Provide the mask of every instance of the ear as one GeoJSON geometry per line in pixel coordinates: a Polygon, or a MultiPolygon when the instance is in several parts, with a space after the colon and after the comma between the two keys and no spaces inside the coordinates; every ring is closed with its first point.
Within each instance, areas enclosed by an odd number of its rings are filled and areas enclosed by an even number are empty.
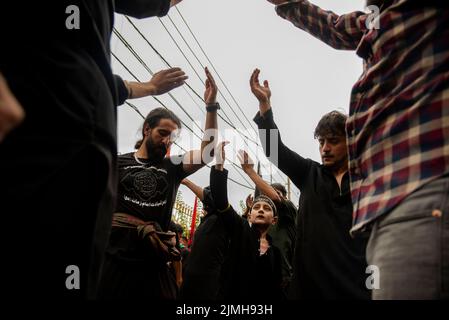
{"type": "Polygon", "coordinates": [[[151,129],[147,123],[144,124],[144,128],[143,133],[144,131],[144,136],[146,136],[150,135],[151,131],[151,129]]]}
{"type": "Polygon", "coordinates": [[[271,224],[274,225],[276,224],[278,220],[278,216],[274,216],[271,224]]]}

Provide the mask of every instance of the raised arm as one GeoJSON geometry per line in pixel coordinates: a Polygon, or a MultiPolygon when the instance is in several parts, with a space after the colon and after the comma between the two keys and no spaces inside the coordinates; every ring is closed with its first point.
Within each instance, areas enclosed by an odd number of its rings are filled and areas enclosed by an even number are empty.
{"type": "Polygon", "coordinates": [[[267,79],[262,86],[259,81],[260,69],[255,69],[250,80],[250,86],[252,92],[259,102],[259,111],[255,117],[254,120],[258,126],[260,139],[265,153],[270,161],[278,167],[283,172],[287,175],[298,188],[302,189],[302,184],[311,166],[312,160],[305,159],[287,147],[283,143],[277,126],[274,121],[271,104],[271,91],[267,79]]]}
{"type": "Polygon", "coordinates": [[[185,73],[181,68],[176,67],[173,68],[162,70],[154,74],[151,79],[147,82],[141,82],[125,81],[125,84],[128,90],[129,94],[128,99],[142,98],[142,97],[159,95],[164,94],[184,84],[188,77],[185,73]]]}
{"type": "Polygon", "coordinates": [[[324,42],[335,49],[350,50],[355,50],[358,46],[363,35],[367,30],[367,20],[371,17],[367,14],[360,11],[356,11],[348,14],[338,15],[331,11],[324,10],[306,0],[295,0],[291,1],[283,0],[266,0],[269,2],[276,5],[276,11],[279,16],[289,21],[297,27],[307,32],[316,38],[324,42]]]}
{"type": "Polygon", "coordinates": [[[188,188],[202,201],[204,200],[204,195],[203,188],[202,188],[191,181],[187,179],[184,179],[180,182],[188,188]]]}
{"type": "Polygon", "coordinates": [[[240,149],[239,154],[239,159],[243,170],[254,183],[261,193],[267,196],[274,201],[279,202],[281,201],[281,198],[275,189],[264,180],[260,177],[254,169],[254,163],[246,151],[240,149]]]}
{"type": "Polygon", "coordinates": [[[191,174],[204,166],[208,163],[212,162],[213,158],[213,151],[216,144],[216,138],[218,137],[217,122],[217,110],[219,107],[216,103],[216,99],[218,88],[212,75],[206,66],[205,70],[206,76],[204,98],[206,105],[206,115],[205,128],[200,150],[193,150],[189,152],[184,156],[183,165],[184,172],[187,174],[191,174]]]}

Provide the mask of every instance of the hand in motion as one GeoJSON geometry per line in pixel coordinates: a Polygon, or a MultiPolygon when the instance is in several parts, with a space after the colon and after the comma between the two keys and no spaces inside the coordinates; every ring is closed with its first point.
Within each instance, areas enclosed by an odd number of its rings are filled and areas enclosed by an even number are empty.
{"type": "Polygon", "coordinates": [[[250,157],[247,152],[243,150],[239,150],[238,153],[238,157],[241,164],[241,166],[244,172],[247,173],[250,171],[254,171],[254,162],[250,157]]]}
{"type": "Polygon", "coordinates": [[[218,88],[212,75],[207,67],[206,66],[205,71],[207,78],[205,83],[205,87],[204,98],[206,105],[215,103],[216,101],[217,94],[218,90],[218,88]]]}
{"type": "Polygon", "coordinates": [[[218,152],[215,153],[216,165],[217,168],[223,168],[224,163],[226,159],[225,148],[225,146],[229,144],[229,141],[223,141],[216,147],[218,151],[218,152]]]}
{"type": "Polygon", "coordinates": [[[168,92],[174,89],[183,85],[188,78],[185,73],[181,68],[176,67],[171,69],[162,70],[154,74],[150,81],[144,84],[149,92],[151,92],[151,95],[160,95],[168,92]]]}
{"type": "Polygon", "coordinates": [[[0,73],[0,143],[8,133],[22,122],[25,116],[25,113],[22,107],[11,92],[5,80],[0,73]]]}
{"type": "Polygon", "coordinates": [[[264,81],[263,86],[260,84],[259,79],[260,70],[259,69],[255,69],[252,74],[250,80],[250,84],[251,90],[254,95],[258,100],[261,103],[270,103],[271,94],[271,90],[270,90],[268,81],[266,80],[264,81]]]}

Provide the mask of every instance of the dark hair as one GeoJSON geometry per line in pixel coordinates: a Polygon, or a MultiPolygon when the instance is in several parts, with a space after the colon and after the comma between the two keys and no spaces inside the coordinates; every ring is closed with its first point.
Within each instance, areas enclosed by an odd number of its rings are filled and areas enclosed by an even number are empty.
{"type": "Polygon", "coordinates": [[[345,127],[346,125],[347,115],[344,114],[338,111],[334,110],[324,115],[319,122],[315,129],[314,134],[314,138],[316,139],[319,137],[324,137],[328,135],[344,136],[346,132],[345,127]]]}
{"type": "Polygon", "coordinates": [[[275,183],[271,184],[271,186],[282,193],[285,198],[287,195],[287,191],[283,184],[279,183],[275,183]]]}
{"type": "Polygon", "coordinates": [[[275,204],[268,196],[261,194],[255,198],[253,202],[253,206],[252,207],[258,202],[264,202],[268,204],[271,208],[273,212],[273,216],[277,216],[277,208],[275,204]]]}
{"type": "MultiPolygon", "coordinates": [[[[171,110],[160,107],[160,108],[153,109],[147,116],[142,127],[142,137],[144,137],[145,125],[146,124],[147,124],[149,128],[153,128],[157,126],[159,123],[161,119],[169,119],[176,123],[179,129],[180,127],[181,129],[181,122],[180,120],[171,110]]],[[[135,149],[139,149],[141,146],[143,142],[143,138],[138,141],[137,141],[135,145],[135,149]]]]}

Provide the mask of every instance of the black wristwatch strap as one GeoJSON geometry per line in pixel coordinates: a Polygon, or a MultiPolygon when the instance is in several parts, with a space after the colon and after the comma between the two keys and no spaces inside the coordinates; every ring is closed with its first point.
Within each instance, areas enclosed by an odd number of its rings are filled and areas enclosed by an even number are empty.
{"type": "Polygon", "coordinates": [[[217,103],[207,104],[206,107],[207,112],[214,112],[220,109],[220,106],[218,102],[215,102],[217,103]]]}

